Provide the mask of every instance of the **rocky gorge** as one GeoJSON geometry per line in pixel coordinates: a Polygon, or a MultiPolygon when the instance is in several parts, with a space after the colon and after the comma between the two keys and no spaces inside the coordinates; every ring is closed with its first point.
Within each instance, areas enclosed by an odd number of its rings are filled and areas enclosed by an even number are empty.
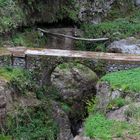
{"type": "MultiPolygon", "coordinates": [[[[70,59],[59,57],[26,57],[27,65],[23,58],[4,56],[0,56],[0,140],[140,140],[140,63],[127,63],[106,61],[98,60],[70,59]]],[[[65,1],[61,0],[53,1],[48,0],[42,1],[29,0],[25,2],[21,0],[0,0],[0,31],[0,44],[1,48],[8,47],[20,47],[43,48],[91,51],[139,55],[140,53],[140,4],[139,0],[87,0],[79,0],[65,1]],[[39,27],[53,33],[58,33],[76,37],[95,38],[108,37],[107,41],[94,42],[82,41],[75,41],[68,38],[43,34],[36,29],[39,27]]]]}

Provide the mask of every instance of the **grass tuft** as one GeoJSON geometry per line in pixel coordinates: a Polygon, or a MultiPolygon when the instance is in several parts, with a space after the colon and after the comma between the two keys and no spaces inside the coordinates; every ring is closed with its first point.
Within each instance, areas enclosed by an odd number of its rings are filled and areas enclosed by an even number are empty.
{"type": "Polygon", "coordinates": [[[130,124],[126,122],[121,122],[113,120],[110,120],[103,116],[104,115],[98,114],[94,114],[96,115],[90,115],[86,120],[84,125],[84,129],[85,135],[91,138],[93,138],[101,140],[112,140],[112,138],[116,138],[123,137],[123,139],[125,135],[138,136],[140,136],[139,127],[140,126],[130,124]]]}
{"type": "Polygon", "coordinates": [[[140,68],[136,68],[134,69],[128,70],[118,71],[120,72],[115,72],[107,74],[103,77],[102,76],[101,81],[106,81],[110,84],[113,89],[118,89],[118,88],[123,90],[124,91],[136,92],[140,92],[140,68]]]}

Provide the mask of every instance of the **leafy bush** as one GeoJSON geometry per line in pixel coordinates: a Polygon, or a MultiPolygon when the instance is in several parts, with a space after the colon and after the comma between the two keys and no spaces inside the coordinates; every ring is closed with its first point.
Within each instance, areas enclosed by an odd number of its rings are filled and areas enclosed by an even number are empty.
{"type": "Polygon", "coordinates": [[[56,138],[57,133],[58,129],[56,124],[53,119],[52,119],[50,115],[51,115],[49,111],[50,111],[50,107],[49,109],[44,106],[49,106],[47,102],[43,102],[46,103],[39,106],[41,107],[29,108],[31,109],[25,108],[21,108],[18,110],[18,114],[15,115],[17,116],[12,117],[9,124],[9,132],[8,130],[9,135],[11,135],[17,140],[22,140],[20,139],[29,140],[55,140],[56,138]]]}
{"type": "Polygon", "coordinates": [[[0,68],[0,77],[6,78],[4,79],[11,81],[9,82],[10,86],[12,86],[14,88],[17,93],[24,94],[29,90],[33,90],[34,88],[34,83],[32,79],[31,73],[30,72],[20,68],[4,67],[6,68],[0,68]]]}
{"type": "Polygon", "coordinates": [[[10,31],[12,29],[16,28],[22,23],[24,18],[22,9],[18,6],[17,1],[11,0],[0,0],[0,18],[1,16],[0,21],[0,33],[10,31]]]}
{"type": "Polygon", "coordinates": [[[26,30],[22,33],[18,33],[12,36],[10,40],[13,45],[15,46],[19,46],[32,47],[44,47],[46,44],[47,40],[46,36],[41,36],[38,31],[32,30],[28,30],[30,29],[26,30]]]}
{"type": "Polygon", "coordinates": [[[125,70],[121,71],[108,74],[107,74],[101,78],[102,81],[106,81],[111,85],[113,89],[121,89],[125,91],[138,92],[140,92],[140,68],[135,68],[137,69],[125,70]]]}
{"type": "Polygon", "coordinates": [[[23,72],[18,75],[17,75],[11,79],[10,84],[13,88],[14,88],[15,92],[22,94],[26,94],[26,92],[31,91],[33,91],[34,87],[34,85],[31,79],[31,75],[27,72],[23,71],[23,72]]]}

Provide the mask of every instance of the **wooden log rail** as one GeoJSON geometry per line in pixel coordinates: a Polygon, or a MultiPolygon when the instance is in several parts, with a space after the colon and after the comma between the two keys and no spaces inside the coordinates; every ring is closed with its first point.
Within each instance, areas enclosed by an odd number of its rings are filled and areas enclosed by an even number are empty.
{"type": "Polygon", "coordinates": [[[140,63],[140,55],[123,54],[119,53],[112,53],[96,52],[84,51],[66,50],[53,49],[35,48],[30,48],[17,47],[13,48],[6,48],[0,49],[0,56],[7,56],[11,55],[13,57],[25,58],[27,56],[45,56],[62,57],[77,58],[94,59],[99,60],[114,61],[112,62],[116,61],[129,62],[133,62],[140,63]]]}
{"type": "Polygon", "coordinates": [[[63,37],[75,40],[79,40],[84,41],[95,42],[106,41],[110,38],[98,38],[94,39],[90,38],[86,38],[76,37],[72,36],[59,33],[50,32],[50,31],[39,28],[38,29],[38,30],[44,33],[49,34],[55,36],[63,37]]]}

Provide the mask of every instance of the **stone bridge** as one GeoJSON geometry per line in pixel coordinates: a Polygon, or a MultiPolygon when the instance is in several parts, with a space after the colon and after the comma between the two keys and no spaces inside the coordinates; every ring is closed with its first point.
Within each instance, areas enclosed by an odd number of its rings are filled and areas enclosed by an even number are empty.
{"type": "Polygon", "coordinates": [[[112,53],[94,52],[83,51],[65,50],[52,49],[36,48],[37,49],[33,48],[15,47],[17,48],[3,48],[0,50],[1,62],[0,61],[1,66],[4,65],[8,65],[24,67],[32,70],[36,73],[38,73],[37,77],[39,81],[41,81],[40,85],[49,84],[51,83],[51,75],[55,68],[60,64],[68,62],[80,63],[87,66],[88,67],[94,71],[100,76],[100,74],[104,71],[113,71],[109,69],[112,67],[117,67],[117,70],[130,68],[131,67],[139,67],[140,65],[140,55],[132,55],[116,53],[112,53]]]}

